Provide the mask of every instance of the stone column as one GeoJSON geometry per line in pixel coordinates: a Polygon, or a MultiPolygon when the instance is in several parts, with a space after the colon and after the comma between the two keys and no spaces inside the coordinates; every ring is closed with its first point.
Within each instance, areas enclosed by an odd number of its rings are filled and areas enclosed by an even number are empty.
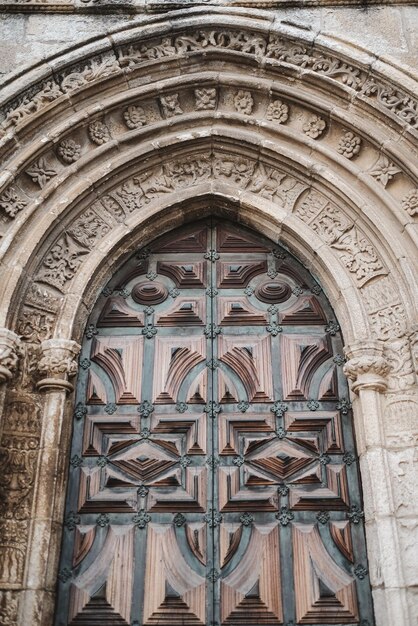
{"type": "Polygon", "coordinates": [[[370,575],[377,623],[381,626],[409,626],[405,586],[400,558],[400,550],[397,523],[394,514],[393,494],[385,439],[383,419],[383,394],[387,387],[387,376],[391,368],[383,355],[383,343],[376,341],[357,342],[345,348],[345,352],[348,360],[344,368],[345,375],[352,381],[351,388],[356,396],[353,403],[357,441],[364,494],[366,529],[370,575]]]}
{"type": "Polygon", "coordinates": [[[74,341],[62,339],[45,340],[41,345],[42,356],[39,362],[38,369],[42,377],[37,384],[38,389],[45,394],[40,450],[36,476],[31,528],[29,542],[31,549],[27,556],[24,599],[20,606],[19,624],[51,624],[54,605],[54,592],[56,581],[56,566],[60,548],[62,512],[56,501],[63,484],[62,471],[63,466],[60,446],[67,393],[73,390],[73,386],[68,379],[74,377],[78,368],[76,358],[81,347],[74,341]]]}
{"type": "Polygon", "coordinates": [[[0,328],[0,384],[7,382],[12,379],[13,375],[17,368],[19,356],[20,338],[14,332],[4,328],[0,328]]]}

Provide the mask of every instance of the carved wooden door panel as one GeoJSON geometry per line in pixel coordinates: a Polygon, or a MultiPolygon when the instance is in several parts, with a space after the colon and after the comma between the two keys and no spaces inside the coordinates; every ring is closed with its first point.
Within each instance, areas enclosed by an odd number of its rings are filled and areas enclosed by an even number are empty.
{"type": "Polygon", "coordinates": [[[320,287],[295,259],[269,241],[231,225],[216,222],[191,226],[162,238],[128,262],[101,295],[87,327],[80,365],[55,626],[100,624],[146,626],[220,625],[257,626],[281,624],[373,624],[358,476],[339,329],[320,287]]]}

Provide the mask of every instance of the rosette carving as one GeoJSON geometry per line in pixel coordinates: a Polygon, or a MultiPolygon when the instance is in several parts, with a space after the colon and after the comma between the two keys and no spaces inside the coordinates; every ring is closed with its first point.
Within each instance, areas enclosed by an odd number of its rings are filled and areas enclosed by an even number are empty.
{"type": "Polygon", "coordinates": [[[370,389],[382,392],[386,390],[388,383],[386,379],[391,367],[383,356],[383,347],[379,342],[369,341],[358,342],[343,349],[348,360],[344,367],[344,373],[352,382],[352,388],[353,392],[357,393],[362,389],[370,389]]]}
{"type": "Polygon", "coordinates": [[[11,379],[18,366],[20,338],[14,332],[4,328],[0,328],[0,383],[6,382],[11,379]]]}
{"type": "Polygon", "coordinates": [[[72,391],[74,386],[67,380],[76,375],[78,368],[76,358],[80,350],[80,346],[75,342],[71,340],[61,339],[50,339],[42,342],[41,347],[42,353],[42,357],[38,364],[38,370],[41,375],[46,375],[37,384],[38,390],[46,390],[57,391],[59,390],[72,391]]]}

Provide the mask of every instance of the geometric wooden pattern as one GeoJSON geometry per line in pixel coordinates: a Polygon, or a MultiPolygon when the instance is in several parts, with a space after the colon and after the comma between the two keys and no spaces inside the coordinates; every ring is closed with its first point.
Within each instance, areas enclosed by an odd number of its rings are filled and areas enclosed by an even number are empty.
{"type": "Polygon", "coordinates": [[[271,362],[271,345],[270,336],[259,337],[255,336],[229,335],[220,335],[218,342],[218,357],[221,362],[226,364],[239,379],[245,388],[247,399],[251,402],[271,402],[273,399],[273,384],[271,362]]]}
{"type": "Polygon", "coordinates": [[[101,550],[83,573],[76,577],[71,586],[69,615],[71,624],[79,626],[89,626],[93,621],[97,623],[125,625],[130,623],[130,611],[133,588],[132,570],[134,555],[134,530],[132,524],[122,526],[109,526],[101,550]]]}
{"type": "Polygon", "coordinates": [[[143,353],[143,344],[144,340],[142,336],[134,338],[130,336],[111,336],[92,340],[91,360],[102,368],[110,380],[114,390],[116,402],[123,404],[131,404],[139,401],[141,397],[141,377],[137,375],[141,368],[143,353]]]}
{"type": "Polygon", "coordinates": [[[282,608],[281,603],[280,560],[278,522],[268,525],[255,525],[251,530],[251,538],[243,555],[237,565],[228,576],[222,579],[221,588],[222,623],[229,625],[247,623],[254,623],[261,626],[268,625],[277,625],[282,623],[282,608]]]}
{"type": "Polygon", "coordinates": [[[183,555],[176,538],[175,531],[171,525],[163,525],[151,524],[148,531],[148,537],[145,570],[145,587],[143,616],[145,625],[159,625],[182,626],[186,624],[192,626],[201,626],[205,625],[206,583],[205,577],[196,572],[188,563],[183,555]]]}
{"type": "Polygon", "coordinates": [[[154,339],[156,349],[154,369],[153,402],[158,403],[175,403],[178,399],[179,390],[190,372],[194,368],[200,363],[205,361],[206,355],[206,342],[203,334],[199,337],[184,338],[175,336],[157,337],[154,339]]]}
{"type": "Polygon", "coordinates": [[[339,331],[332,335],[325,329],[335,318],[328,301],[307,271],[281,247],[235,224],[196,222],[156,240],[126,263],[105,289],[91,315],[80,360],[56,621],[55,626],[279,626],[286,624],[358,624],[364,619],[374,626],[368,582],[352,577],[357,563],[367,564],[362,521],[353,523],[353,507],[361,503],[347,386],[341,366],[342,342],[339,331]]]}
{"type": "Polygon", "coordinates": [[[329,341],[323,336],[311,335],[306,334],[286,334],[282,336],[281,352],[283,368],[283,396],[284,400],[307,400],[311,395],[311,382],[319,366],[331,356],[331,352],[329,341]]]}
{"type": "Polygon", "coordinates": [[[294,523],[292,528],[294,557],[294,575],[296,594],[296,613],[298,623],[305,624],[328,623],[350,623],[358,621],[357,603],[354,578],[338,565],[327,551],[319,533],[318,527],[313,524],[294,523]]]}

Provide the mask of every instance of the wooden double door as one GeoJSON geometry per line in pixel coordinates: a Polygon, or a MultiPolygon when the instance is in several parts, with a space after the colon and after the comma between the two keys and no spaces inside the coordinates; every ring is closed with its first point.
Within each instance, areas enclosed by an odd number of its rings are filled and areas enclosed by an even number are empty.
{"type": "Polygon", "coordinates": [[[213,220],[182,228],[134,255],[103,291],[87,326],[80,362],[55,626],[77,625],[258,626],[285,624],[373,624],[365,545],[360,488],[347,386],[342,370],[342,343],[338,325],[322,290],[309,273],[283,248],[245,229],[213,220]]]}

